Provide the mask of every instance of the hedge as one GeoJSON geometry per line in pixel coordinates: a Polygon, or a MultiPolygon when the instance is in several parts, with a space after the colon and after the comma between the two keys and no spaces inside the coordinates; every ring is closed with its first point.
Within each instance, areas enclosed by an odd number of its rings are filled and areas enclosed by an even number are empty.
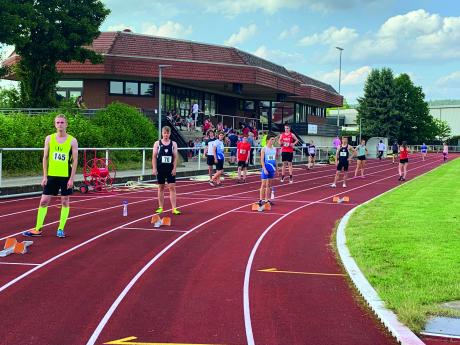
{"type": "MultiPolygon", "coordinates": [[[[125,104],[116,102],[111,104],[107,108],[99,110],[91,119],[73,111],[63,110],[32,116],[20,113],[10,115],[0,114],[0,148],[22,147],[43,148],[45,136],[55,132],[54,119],[57,114],[62,113],[68,118],[68,133],[77,138],[80,147],[151,147],[157,135],[157,131],[152,122],[135,108],[125,104]]],[[[42,152],[10,152],[3,153],[3,169],[6,173],[17,174],[24,172],[35,172],[41,170],[42,152]]],[[[139,161],[140,154],[134,151],[128,152],[119,151],[111,153],[111,158],[118,164],[133,161],[139,161]]],[[[80,153],[80,167],[82,160],[82,156],[80,153]]]]}

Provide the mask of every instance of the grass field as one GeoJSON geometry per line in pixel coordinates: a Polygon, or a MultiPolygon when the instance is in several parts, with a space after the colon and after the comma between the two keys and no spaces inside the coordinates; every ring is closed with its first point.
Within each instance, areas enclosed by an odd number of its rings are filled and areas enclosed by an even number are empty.
{"type": "Polygon", "coordinates": [[[383,196],[360,208],[353,214],[346,228],[347,244],[352,255],[367,278],[389,308],[395,311],[401,321],[417,332],[423,329],[426,319],[431,315],[456,315],[460,317],[460,313],[440,307],[441,303],[460,299],[460,159],[456,159],[413,181],[408,181],[401,187],[383,196]]]}

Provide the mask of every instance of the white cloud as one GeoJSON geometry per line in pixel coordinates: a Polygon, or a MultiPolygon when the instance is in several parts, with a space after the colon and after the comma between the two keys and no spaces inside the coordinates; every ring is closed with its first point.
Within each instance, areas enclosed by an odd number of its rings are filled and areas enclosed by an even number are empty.
{"type": "Polygon", "coordinates": [[[107,31],[122,31],[126,29],[129,29],[134,32],[135,30],[133,26],[129,25],[128,25],[121,23],[122,24],[117,24],[109,26],[108,25],[107,31]]]}
{"type": "MultiPolygon", "coordinates": [[[[368,75],[372,69],[370,66],[363,66],[355,70],[348,72],[346,70],[342,70],[341,77],[341,86],[350,86],[363,85],[368,75]]],[[[318,73],[313,76],[317,79],[332,85],[338,85],[339,75],[339,69],[335,69],[335,70],[323,73],[318,73]]]]}
{"type": "Polygon", "coordinates": [[[279,39],[285,40],[284,39],[295,36],[299,31],[300,30],[299,26],[295,25],[288,29],[283,30],[280,34],[279,37],[279,39]]]}
{"type": "Polygon", "coordinates": [[[263,45],[257,48],[252,54],[253,54],[259,57],[275,63],[283,66],[289,69],[293,69],[295,70],[298,65],[306,62],[305,58],[302,54],[296,53],[289,53],[284,51],[278,50],[272,50],[263,45]]]}
{"type": "Polygon", "coordinates": [[[438,86],[448,88],[460,88],[460,71],[455,71],[448,75],[440,78],[434,83],[438,86]]]}
{"type": "Polygon", "coordinates": [[[168,21],[162,25],[156,26],[158,25],[145,23],[143,25],[142,33],[150,35],[166,37],[175,38],[184,38],[192,33],[192,26],[185,27],[185,26],[179,23],[171,21],[168,21]]]}
{"type": "Polygon", "coordinates": [[[262,0],[222,0],[218,1],[212,0],[202,0],[197,2],[205,5],[207,12],[220,13],[229,16],[234,16],[242,13],[257,12],[262,11],[271,15],[283,9],[297,9],[306,7],[314,11],[325,12],[336,10],[342,10],[351,8],[355,6],[362,6],[374,2],[367,0],[262,0]]]}
{"type": "Polygon", "coordinates": [[[443,17],[437,14],[432,14],[422,9],[388,18],[375,32],[358,33],[355,29],[344,27],[340,29],[331,27],[321,32],[304,37],[298,43],[303,46],[324,45],[329,47],[328,51],[319,59],[323,62],[331,62],[337,59],[337,52],[334,47],[339,45],[345,48],[344,57],[350,61],[368,61],[372,59],[374,63],[411,63],[416,60],[452,60],[460,58],[460,17],[443,17]]]}
{"type": "Polygon", "coordinates": [[[238,44],[242,43],[248,39],[256,34],[257,30],[257,26],[258,25],[252,24],[247,27],[240,27],[239,32],[230,36],[230,38],[225,41],[225,44],[231,46],[235,46],[238,44]]]}
{"type": "Polygon", "coordinates": [[[303,37],[299,42],[300,45],[305,46],[309,46],[317,44],[328,45],[338,45],[343,46],[355,40],[359,36],[355,29],[344,27],[340,29],[333,26],[320,33],[316,33],[312,35],[303,37]]]}

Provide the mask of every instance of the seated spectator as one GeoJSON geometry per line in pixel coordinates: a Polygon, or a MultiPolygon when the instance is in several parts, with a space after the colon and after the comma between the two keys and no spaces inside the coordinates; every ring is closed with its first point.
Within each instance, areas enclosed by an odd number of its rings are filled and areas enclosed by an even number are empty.
{"type": "Polygon", "coordinates": [[[224,127],[222,122],[218,122],[217,127],[217,131],[219,132],[224,131],[224,127]]]}
{"type": "Polygon", "coordinates": [[[208,118],[206,119],[205,120],[203,126],[203,132],[205,136],[206,132],[207,134],[209,130],[213,128],[213,126],[209,118],[208,118]]]}
{"type": "Polygon", "coordinates": [[[194,142],[193,140],[189,140],[188,145],[189,148],[188,151],[187,155],[190,159],[193,155],[194,142]]]}
{"type": "Polygon", "coordinates": [[[178,126],[181,131],[182,129],[183,122],[182,118],[179,113],[177,113],[174,118],[174,124],[177,128],[178,126]]]}
{"type": "Polygon", "coordinates": [[[186,117],[187,131],[192,131],[194,127],[194,120],[190,114],[186,117]]]}

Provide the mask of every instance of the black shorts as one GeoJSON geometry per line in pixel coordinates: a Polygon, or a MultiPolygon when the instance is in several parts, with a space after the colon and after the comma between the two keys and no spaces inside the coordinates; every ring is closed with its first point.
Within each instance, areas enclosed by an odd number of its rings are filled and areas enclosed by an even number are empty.
{"type": "Polygon", "coordinates": [[[309,154],[310,157],[314,158],[315,156],[315,154],[309,154]]]}
{"type": "Polygon", "coordinates": [[[398,153],[398,151],[393,151],[393,153],[392,151],[393,155],[397,155],[398,153]]]}
{"type": "Polygon", "coordinates": [[[360,156],[357,156],[357,159],[362,161],[365,160],[366,160],[366,156],[364,155],[360,156]]]}
{"type": "Polygon", "coordinates": [[[216,165],[216,170],[219,171],[223,170],[224,160],[225,159],[218,159],[216,165]]]}
{"type": "Polygon", "coordinates": [[[171,184],[176,182],[176,176],[171,174],[172,173],[172,169],[167,169],[169,170],[158,170],[157,179],[158,184],[165,184],[166,180],[168,183],[169,184],[171,184]]]}
{"type": "Polygon", "coordinates": [[[249,165],[245,162],[247,161],[238,161],[238,167],[247,168],[248,166],[249,165]]]}
{"type": "Polygon", "coordinates": [[[288,161],[286,162],[292,162],[293,158],[293,152],[282,152],[281,154],[282,158],[282,162],[288,161]]]}
{"type": "Polygon", "coordinates": [[[349,163],[347,159],[347,161],[343,161],[339,160],[339,162],[337,166],[337,171],[342,171],[347,172],[349,167],[349,163]]]}
{"type": "Polygon", "coordinates": [[[212,155],[207,155],[207,165],[209,166],[213,166],[214,164],[214,156],[212,155]]]}
{"type": "Polygon", "coordinates": [[[58,195],[60,190],[61,197],[62,196],[67,196],[72,194],[73,190],[67,188],[67,184],[69,179],[69,177],[64,177],[48,176],[47,179],[47,183],[44,188],[43,193],[45,195],[54,195],[54,196],[58,195]]]}
{"type": "Polygon", "coordinates": [[[400,159],[400,163],[403,164],[408,163],[408,158],[404,158],[406,159],[400,159]]]}

